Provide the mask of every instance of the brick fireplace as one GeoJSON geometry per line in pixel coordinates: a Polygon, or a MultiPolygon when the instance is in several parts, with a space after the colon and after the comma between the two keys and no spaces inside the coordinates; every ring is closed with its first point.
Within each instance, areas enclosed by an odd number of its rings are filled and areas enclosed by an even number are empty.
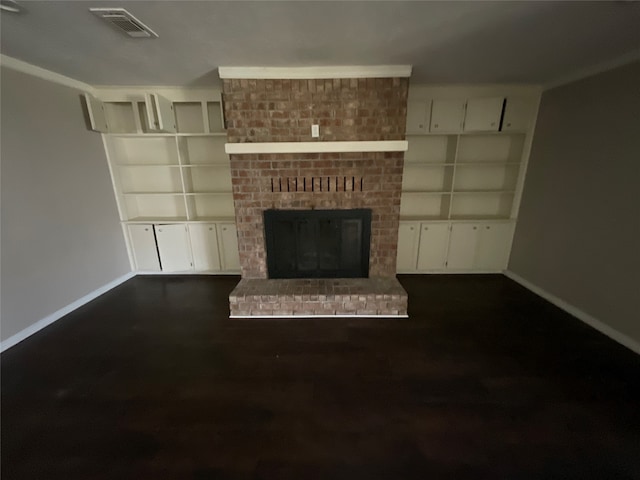
{"type": "MultiPolygon", "coordinates": [[[[233,193],[237,227],[242,281],[230,298],[232,316],[292,316],[357,314],[366,315],[406,315],[406,295],[395,278],[400,201],[404,155],[403,151],[330,151],[310,153],[270,153],[230,154],[233,193]],[[369,279],[268,280],[263,215],[269,209],[296,210],[371,209],[369,279]]],[[[332,79],[223,79],[223,96],[229,144],[245,143],[260,144],[275,142],[336,142],[404,140],[409,78],[336,78],[332,79]],[[311,138],[312,124],[319,125],[319,138],[311,138]]]]}

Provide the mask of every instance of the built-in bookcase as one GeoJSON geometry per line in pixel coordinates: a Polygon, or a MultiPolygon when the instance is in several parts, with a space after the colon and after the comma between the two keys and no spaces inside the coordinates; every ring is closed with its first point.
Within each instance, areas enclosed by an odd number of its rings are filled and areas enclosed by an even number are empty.
{"type": "Polygon", "coordinates": [[[158,221],[191,221],[232,220],[234,216],[229,160],[224,150],[226,135],[222,129],[223,125],[220,102],[208,101],[172,102],[169,109],[174,115],[164,119],[165,128],[176,132],[162,133],[149,130],[149,125],[156,123],[155,119],[150,122],[150,110],[147,101],[135,101],[128,102],[103,102],[105,119],[107,126],[105,141],[123,222],[158,221]]]}
{"type": "Polygon", "coordinates": [[[506,268],[522,189],[539,95],[534,89],[521,88],[522,95],[501,94],[500,88],[433,87],[426,89],[421,98],[409,99],[407,117],[408,150],[405,155],[400,215],[397,268],[399,273],[426,272],[498,272],[506,268]],[[430,93],[434,94],[431,99],[425,98],[430,93]]]}
{"type": "Polygon", "coordinates": [[[114,189],[133,268],[139,271],[238,273],[239,265],[229,159],[224,150],[226,138],[219,94],[178,89],[172,90],[169,101],[163,93],[104,89],[100,94],[101,100],[86,94],[85,101],[92,130],[102,132],[113,181],[114,189]]]}
{"type": "Polygon", "coordinates": [[[460,134],[445,135],[408,135],[409,149],[406,155],[401,210],[401,217],[437,220],[485,218],[511,218],[513,201],[521,169],[524,140],[524,134],[460,134]]]}

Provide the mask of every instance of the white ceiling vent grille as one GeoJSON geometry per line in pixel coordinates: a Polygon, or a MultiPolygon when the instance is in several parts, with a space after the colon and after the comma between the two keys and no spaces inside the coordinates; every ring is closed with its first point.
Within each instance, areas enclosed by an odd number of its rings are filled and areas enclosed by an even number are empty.
{"type": "Polygon", "coordinates": [[[138,38],[146,38],[159,37],[153,30],[136,18],[129,12],[122,8],[90,8],[89,10],[96,15],[119,30],[131,37],[138,38]]]}

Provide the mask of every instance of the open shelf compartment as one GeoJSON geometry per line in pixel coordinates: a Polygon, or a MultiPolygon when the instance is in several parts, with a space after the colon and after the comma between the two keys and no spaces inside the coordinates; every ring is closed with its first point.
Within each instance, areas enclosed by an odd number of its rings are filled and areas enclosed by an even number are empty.
{"type": "Polygon", "coordinates": [[[460,136],[457,152],[456,163],[486,163],[493,162],[516,163],[520,162],[521,158],[524,140],[524,135],[520,134],[506,135],[492,135],[474,134],[460,136]]]}
{"type": "Polygon", "coordinates": [[[515,190],[517,182],[519,169],[519,165],[508,164],[502,165],[468,165],[456,166],[455,177],[453,188],[454,192],[459,191],[500,190],[515,190]]]}
{"type": "Polygon", "coordinates": [[[126,194],[132,192],[149,193],[182,193],[183,190],[181,177],[179,169],[166,166],[119,166],[119,173],[121,191],[126,194]]]}
{"type": "Polygon", "coordinates": [[[184,166],[195,165],[218,164],[224,164],[229,165],[229,158],[225,151],[226,137],[213,137],[204,136],[200,137],[180,137],[178,140],[179,144],[181,164],[184,166]]]}
{"type": "Polygon", "coordinates": [[[450,202],[451,198],[450,194],[416,193],[408,192],[404,192],[401,197],[400,218],[418,218],[440,220],[448,218],[450,202]]]}
{"type": "Polygon", "coordinates": [[[175,139],[170,137],[144,137],[140,136],[130,137],[123,137],[113,136],[109,138],[109,155],[113,162],[120,165],[140,165],[144,164],[151,165],[179,165],[175,139]]]}
{"type": "Polygon", "coordinates": [[[419,163],[454,163],[457,140],[457,135],[407,135],[409,148],[405,154],[405,160],[406,164],[419,163]]]}
{"type": "Polygon", "coordinates": [[[451,219],[457,219],[503,218],[510,218],[514,195],[512,192],[479,192],[477,193],[454,194],[452,197],[451,210],[451,219]]]}
{"type": "Polygon", "coordinates": [[[228,166],[210,166],[200,165],[189,168],[183,168],[183,174],[185,190],[186,193],[232,193],[231,173],[228,166]]]}
{"type": "Polygon", "coordinates": [[[185,201],[183,195],[173,195],[169,194],[165,195],[159,194],[148,195],[140,194],[130,194],[124,196],[125,209],[127,218],[125,220],[135,220],[143,218],[163,220],[187,219],[185,201]]]}
{"type": "Polygon", "coordinates": [[[233,197],[231,193],[222,193],[218,194],[209,194],[191,195],[186,197],[189,210],[189,220],[206,220],[212,218],[235,218],[235,212],[234,208],[233,197]]]}
{"type": "Polygon", "coordinates": [[[448,167],[435,165],[423,166],[425,165],[415,166],[407,163],[403,176],[403,180],[402,191],[415,192],[421,191],[428,192],[447,192],[451,190],[453,175],[453,166],[448,167]]]}

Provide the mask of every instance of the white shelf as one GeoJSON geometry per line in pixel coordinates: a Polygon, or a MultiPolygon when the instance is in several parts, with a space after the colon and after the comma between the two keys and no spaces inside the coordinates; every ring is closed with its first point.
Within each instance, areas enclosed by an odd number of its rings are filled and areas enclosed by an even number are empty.
{"type": "Polygon", "coordinates": [[[181,196],[184,194],[181,192],[161,192],[157,191],[153,192],[125,192],[127,191],[121,193],[126,196],[181,196]]]}
{"type": "Polygon", "coordinates": [[[450,221],[446,217],[442,218],[441,216],[427,215],[417,215],[410,216],[412,215],[405,216],[401,215],[398,221],[405,222],[411,222],[416,221],[418,222],[423,221],[427,221],[437,223],[447,223],[450,221]]]}
{"type": "Polygon", "coordinates": [[[149,164],[141,163],[121,163],[116,165],[120,168],[180,168],[180,165],[176,164],[157,164],[147,163],[149,164]]]}
{"type": "Polygon", "coordinates": [[[452,221],[471,221],[476,222],[480,220],[488,220],[492,221],[496,220],[511,221],[510,216],[500,215],[486,215],[452,215],[451,218],[452,221]]]}
{"type": "Polygon", "coordinates": [[[230,162],[214,162],[216,163],[212,163],[190,164],[184,164],[180,166],[183,168],[227,168],[230,166],[230,162]]]}
{"type": "Polygon", "coordinates": [[[203,192],[205,191],[197,192],[190,192],[184,194],[187,196],[206,196],[227,195],[232,195],[232,191],[230,190],[226,190],[224,191],[209,191],[203,192]]]}
{"type": "Polygon", "coordinates": [[[456,165],[455,163],[440,163],[418,162],[411,162],[409,163],[405,162],[405,168],[435,168],[452,167],[456,165]]]}
{"type": "Polygon", "coordinates": [[[482,190],[477,189],[473,190],[453,190],[453,195],[474,195],[478,194],[482,195],[487,194],[514,194],[516,190],[482,190]]]}
{"type": "Polygon", "coordinates": [[[460,167],[480,167],[478,168],[493,166],[517,166],[521,164],[520,162],[502,161],[485,161],[481,162],[458,162],[453,165],[460,167]]]}
{"type": "Polygon", "coordinates": [[[170,222],[187,222],[187,216],[176,216],[172,217],[169,216],[165,217],[135,217],[122,222],[126,224],[147,223],[170,222]]]}
{"type": "Polygon", "coordinates": [[[402,194],[406,194],[413,195],[411,194],[426,195],[450,195],[453,193],[449,190],[445,191],[427,190],[404,190],[403,189],[402,194]]]}
{"type": "Polygon", "coordinates": [[[198,217],[194,219],[193,218],[187,221],[187,223],[209,223],[213,222],[220,223],[235,223],[235,216],[209,216],[207,217],[198,217]]]}

